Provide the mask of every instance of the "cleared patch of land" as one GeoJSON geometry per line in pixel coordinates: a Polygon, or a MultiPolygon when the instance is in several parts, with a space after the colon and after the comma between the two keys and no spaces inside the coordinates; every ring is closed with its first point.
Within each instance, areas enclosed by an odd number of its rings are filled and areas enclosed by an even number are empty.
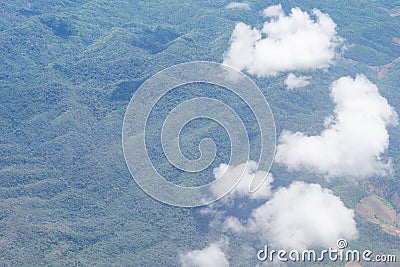
{"type": "Polygon", "coordinates": [[[392,205],[386,200],[375,195],[364,197],[356,206],[356,212],[369,221],[376,224],[379,224],[384,232],[395,236],[400,237],[400,215],[396,213],[392,205]]]}

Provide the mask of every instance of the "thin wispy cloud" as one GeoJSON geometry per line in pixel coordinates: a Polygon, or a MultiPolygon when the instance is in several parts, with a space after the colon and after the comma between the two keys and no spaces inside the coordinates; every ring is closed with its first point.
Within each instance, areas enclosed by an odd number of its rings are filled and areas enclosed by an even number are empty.
{"type": "Polygon", "coordinates": [[[308,76],[297,76],[292,73],[290,73],[284,83],[287,87],[288,90],[292,90],[298,88],[304,87],[310,84],[310,81],[308,81],[312,78],[308,76]]]}
{"type": "Polygon", "coordinates": [[[222,183],[218,183],[218,181],[223,175],[231,179],[237,179],[237,177],[242,177],[240,181],[227,195],[222,201],[226,201],[233,198],[238,197],[247,197],[251,199],[257,199],[261,200],[266,199],[269,197],[271,190],[271,184],[273,180],[272,175],[264,171],[257,171],[257,163],[253,161],[249,161],[247,164],[245,163],[235,166],[230,166],[226,164],[221,164],[218,168],[214,169],[214,176],[217,182],[212,186],[212,190],[216,195],[220,195],[219,191],[220,192],[227,192],[226,185],[222,183]],[[254,178],[257,181],[262,181],[265,176],[266,178],[256,192],[250,193],[250,185],[254,178]]]}
{"type": "Polygon", "coordinates": [[[229,9],[236,9],[251,10],[251,8],[249,4],[244,2],[232,2],[225,6],[227,7],[224,8],[229,9]]]}
{"type": "Polygon", "coordinates": [[[267,18],[272,18],[282,16],[286,15],[285,14],[284,10],[282,8],[281,4],[277,5],[273,5],[268,7],[262,11],[262,15],[267,18]]]}

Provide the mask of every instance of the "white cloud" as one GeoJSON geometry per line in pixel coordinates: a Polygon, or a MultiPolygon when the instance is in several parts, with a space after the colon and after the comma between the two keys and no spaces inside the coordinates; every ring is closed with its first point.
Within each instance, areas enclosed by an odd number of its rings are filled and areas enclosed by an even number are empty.
{"type": "Polygon", "coordinates": [[[251,8],[249,4],[248,3],[233,2],[229,3],[226,7],[226,9],[239,9],[250,10],[251,8]]]}
{"type": "Polygon", "coordinates": [[[223,228],[227,230],[230,230],[234,232],[243,232],[247,231],[247,228],[240,222],[238,218],[230,216],[231,217],[226,218],[224,222],[223,223],[223,228]]]}
{"type": "Polygon", "coordinates": [[[309,79],[311,79],[311,77],[305,76],[297,76],[292,73],[290,73],[285,81],[285,85],[286,85],[288,90],[292,90],[292,89],[304,87],[310,84],[309,79]]]}
{"type": "Polygon", "coordinates": [[[332,177],[344,176],[355,178],[363,178],[375,175],[384,175],[391,171],[391,162],[382,162],[381,156],[389,146],[389,136],[386,126],[397,124],[397,115],[394,109],[390,106],[385,98],[381,96],[376,85],[372,84],[364,75],[359,75],[354,79],[347,77],[343,77],[333,83],[331,89],[331,96],[336,105],[334,116],[325,119],[326,128],[317,136],[308,136],[303,133],[283,132],[280,139],[275,160],[288,166],[290,170],[298,170],[302,168],[332,177]]]}
{"type": "Polygon", "coordinates": [[[235,225],[235,218],[232,219],[232,222],[226,221],[224,226],[225,219],[232,213],[232,208],[236,211],[241,210],[246,210],[250,200],[262,201],[271,197],[271,184],[273,180],[272,174],[264,171],[257,170],[257,163],[253,161],[249,161],[247,164],[243,163],[235,166],[231,166],[226,164],[222,164],[218,167],[214,169],[214,175],[216,182],[211,187],[212,193],[219,196],[230,190],[232,183],[226,181],[233,180],[237,181],[238,177],[242,176],[241,179],[233,189],[220,200],[200,209],[200,213],[205,216],[208,216],[213,218],[210,223],[210,227],[223,227],[226,229],[236,228],[234,230],[238,230],[235,226],[240,227],[240,223],[235,225]]]}
{"type": "MultiPolygon", "coordinates": [[[[336,31],[336,25],[330,17],[316,9],[311,12],[316,18],[316,20],[312,19],[308,13],[303,11],[299,8],[293,8],[290,14],[272,18],[265,23],[262,30],[254,29],[243,23],[238,23],[232,33],[230,46],[224,58],[224,64],[229,65],[240,70],[246,70],[251,74],[261,77],[275,75],[280,71],[307,70],[328,67],[333,61],[335,57],[335,50],[340,43],[342,39],[337,36],[336,31]]],[[[265,15],[277,15],[280,9],[275,6],[263,11],[265,15]]]]}
{"type": "Polygon", "coordinates": [[[262,11],[262,15],[265,17],[275,17],[284,16],[285,14],[282,8],[281,4],[277,5],[270,6],[262,11]]]}
{"type": "Polygon", "coordinates": [[[202,250],[197,250],[191,251],[181,256],[181,262],[183,267],[228,267],[229,263],[226,256],[221,247],[224,245],[223,242],[218,242],[210,245],[202,250]]]}
{"type": "Polygon", "coordinates": [[[244,163],[236,166],[230,166],[226,164],[221,164],[218,168],[214,169],[214,175],[217,182],[213,184],[212,189],[215,195],[221,195],[221,192],[226,192],[228,185],[218,182],[222,176],[227,177],[232,179],[236,179],[241,176],[243,177],[240,181],[224,199],[226,200],[230,198],[239,197],[248,197],[252,199],[266,199],[270,196],[271,184],[273,180],[272,175],[264,171],[257,171],[257,163],[253,161],[249,161],[248,164],[244,163]],[[253,180],[258,182],[254,184],[259,184],[265,177],[265,179],[259,188],[254,192],[250,194],[250,186],[253,180]]]}
{"type": "Polygon", "coordinates": [[[343,238],[350,240],[357,238],[358,234],[354,217],[354,211],[345,207],[342,201],[329,190],[322,188],[317,184],[307,184],[303,182],[294,182],[287,188],[282,188],[275,192],[272,198],[264,204],[253,211],[248,223],[244,226],[236,217],[230,217],[224,221],[224,228],[237,232],[254,232],[259,233],[263,241],[277,249],[293,249],[302,250],[316,246],[327,248],[335,245],[338,239],[343,238]]]}

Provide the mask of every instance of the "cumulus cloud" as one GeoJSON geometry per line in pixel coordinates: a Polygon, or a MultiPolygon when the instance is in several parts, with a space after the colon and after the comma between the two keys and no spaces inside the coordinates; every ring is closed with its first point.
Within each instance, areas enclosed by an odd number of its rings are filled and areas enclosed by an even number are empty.
{"type": "Polygon", "coordinates": [[[229,9],[239,9],[250,10],[251,8],[249,4],[248,3],[232,2],[230,3],[224,8],[229,9]]]}
{"type": "Polygon", "coordinates": [[[290,73],[285,81],[285,85],[286,85],[288,90],[292,90],[292,89],[304,87],[310,84],[309,79],[310,81],[311,77],[305,76],[297,76],[292,73],[290,73]]]}
{"type": "Polygon", "coordinates": [[[224,242],[218,242],[213,244],[201,250],[197,250],[191,251],[185,254],[180,256],[181,262],[183,267],[208,267],[213,266],[224,267],[228,267],[229,263],[227,258],[221,247],[224,246],[224,242]]]}
{"type": "Polygon", "coordinates": [[[237,218],[231,217],[225,220],[224,227],[237,232],[259,232],[264,241],[277,248],[303,250],[314,246],[327,247],[334,246],[339,238],[345,238],[349,240],[355,239],[358,235],[354,218],[354,211],[345,207],[342,201],[328,189],[321,188],[319,184],[307,184],[303,182],[294,182],[287,188],[282,188],[275,192],[272,199],[254,210],[246,226],[241,224],[237,218]]]}
{"type": "Polygon", "coordinates": [[[335,51],[341,41],[336,32],[336,25],[329,15],[323,13],[316,8],[312,12],[316,19],[311,18],[310,14],[298,8],[292,8],[290,15],[285,15],[280,6],[272,6],[263,11],[263,15],[272,18],[265,23],[261,30],[252,27],[243,23],[238,23],[232,33],[230,46],[224,57],[224,63],[240,70],[246,70],[251,74],[261,77],[272,76],[282,71],[307,70],[328,67],[333,61],[335,57],[335,51]]]}
{"type": "Polygon", "coordinates": [[[264,171],[257,171],[257,163],[253,161],[249,161],[247,164],[245,163],[235,166],[230,166],[226,164],[221,164],[218,168],[214,169],[214,174],[216,181],[216,183],[212,185],[212,190],[215,195],[221,195],[220,192],[226,192],[228,188],[226,184],[218,182],[219,179],[224,176],[232,179],[236,179],[241,176],[243,177],[240,181],[225,198],[225,200],[236,197],[248,197],[251,199],[266,199],[269,197],[271,189],[271,184],[273,180],[272,175],[264,171]],[[261,185],[255,192],[251,193],[250,186],[253,180],[256,181],[257,186],[259,181],[263,181],[261,185]]]}
{"type": "Polygon", "coordinates": [[[380,94],[376,85],[372,83],[363,75],[359,75],[354,79],[347,77],[343,77],[333,83],[331,87],[331,97],[336,105],[334,116],[325,119],[325,129],[318,136],[308,136],[303,133],[283,132],[277,147],[276,162],[287,164],[290,170],[305,169],[332,177],[343,176],[357,178],[363,178],[375,175],[386,175],[391,169],[390,162],[383,162],[381,156],[389,146],[389,136],[386,126],[397,124],[397,113],[380,94]]]}
{"type": "Polygon", "coordinates": [[[270,6],[262,11],[262,15],[265,17],[269,17],[271,18],[275,17],[284,16],[285,14],[282,8],[281,4],[277,5],[270,6]]]}

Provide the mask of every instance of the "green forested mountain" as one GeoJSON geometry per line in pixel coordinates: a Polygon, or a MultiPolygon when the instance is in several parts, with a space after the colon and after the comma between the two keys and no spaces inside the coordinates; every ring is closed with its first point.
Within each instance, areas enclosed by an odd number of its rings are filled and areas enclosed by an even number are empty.
{"type": "MultiPolygon", "coordinates": [[[[196,60],[222,62],[229,45],[230,37],[237,21],[261,27],[265,19],[259,13],[269,5],[281,3],[285,11],[297,6],[308,11],[317,8],[329,14],[337,25],[338,34],[346,40],[343,57],[330,67],[329,71],[319,70],[311,72],[313,81],[306,89],[294,92],[285,89],[286,73],[266,78],[252,77],[268,100],[275,117],[278,136],[284,129],[314,134],[323,129],[324,118],[331,114],[334,106],[329,95],[329,85],[341,76],[364,74],[380,88],[380,92],[396,110],[400,113],[400,26],[399,1],[313,1],[248,1],[252,10],[224,8],[230,1],[130,1],[126,0],[106,1],[101,0],[21,1],[2,0],[0,6],[0,266],[180,266],[180,254],[190,250],[201,249],[225,235],[230,238],[228,252],[231,266],[256,266],[257,258],[243,260],[238,252],[244,244],[253,249],[263,247],[252,234],[245,239],[210,226],[211,216],[202,214],[202,208],[180,208],[168,206],[151,198],[134,182],[125,163],[121,142],[121,131],[125,110],[135,90],[147,79],[159,71],[175,64],[196,60]]],[[[288,186],[294,179],[320,183],[338,194],[348,208],[354,209],[363,197],[376,195],[388,202],[396,212],[400,214],[400,135],[398,127],[389,127],[390,145],[385,156],[392,159],[394,173],[386,177],[376,177],[357,183],[340,180],[326,181],[324,177],[303,172],[290,173],[283,165],[274,164],[271,171],[275,178],[273,187],[288,186]]],[[[368,248],[378,252],[400,254],[400,239],[382,230],[378,225],[357,214],[356,221],[360,237],[351,244],[353,248],[368,248]]],[[[201,135],[193,131],[193,139],[201,135]]],[[[186,181],[183,175],[177,182],[186,181]]],[[[206,130],[214,126],[205,124],[206,130]]]]}

